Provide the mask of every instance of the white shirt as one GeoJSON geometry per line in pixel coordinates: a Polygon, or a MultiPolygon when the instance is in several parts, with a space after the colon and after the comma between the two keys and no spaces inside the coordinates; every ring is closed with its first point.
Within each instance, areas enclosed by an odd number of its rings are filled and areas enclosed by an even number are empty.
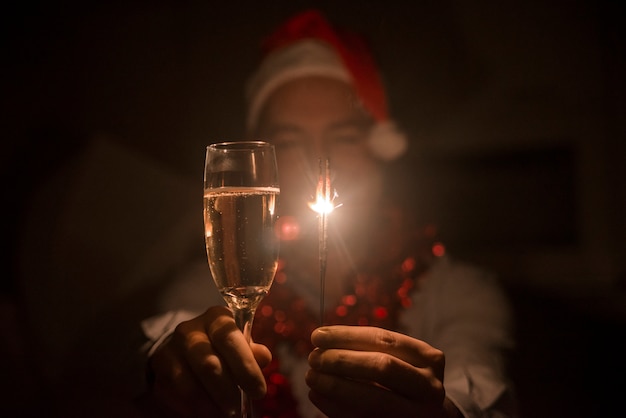
{"type": "MultiPolygon", "coordinates": [[[[502,396],[512,396],[512,387],[506,376],[505,353],[514,346],[511,334],[511,314],[506,297],[497,284],[495,277],[473,266],[453,261],[448,257],[440,257],[428,271],[419,289],[412,297],[413,304],[401,314],[400,321],[407,334],[422,340],[444,352],[446,360],[444,383],[447,397],[468,417],[501,417],[514,415],[513,411],[500,411],[495,409],[496,401],[502,396]]],[[[206,262],[200,262],[189,269],[177,280],[161,301],[162,309],[168,313],[143,321],[142,326],[150,342],[145,347],[150,353],[176,325],[201,313],[209,306],[225,304],[212,282],[206,262]]],[[[280,357],[282,370],[290,379],[294,395],[299,402],[299,412],[305,418],[322,416],[307,398],[308,388],[303,379],[308,366],[305,358],[298,358],[285,347],[279,347],[273,355],[280,357]]],[[[312,288],[292,283],[305,299],[317,300],[317,296],[312,288]]]]}

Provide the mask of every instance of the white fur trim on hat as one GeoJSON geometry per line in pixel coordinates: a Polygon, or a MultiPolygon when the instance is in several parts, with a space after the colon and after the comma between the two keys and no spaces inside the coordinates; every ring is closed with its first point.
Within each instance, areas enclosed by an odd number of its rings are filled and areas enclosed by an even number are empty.
{"type": "MultiPolygon", "coordinates": [[[[253,74],[248,83],[246,92],[247,96],[248,108],[247,128],[251,133],[256,127],[260,112],[267,99],[280,86],[290,81],[307,76],[323,76],[347,82],[353,85],[353,78],[334,49],[325,43],[314,40],[304,40],[277,50],[268,55],[261,64],[257,72],[253,74]]],[[[408,149],[408,142],[405,135],[399,131],[394,122],[390,120],[376,121],[370,133],[368,145],[373,155],[384,161],[391,161],[402,155],[408,149]]]]}
{"type": "Polygon", "coordinates": [[[308,76],[324,76],[352,83],[352,78],[335,52],[326,44],[313,40],[298,42],[278,50],[267,56],[257,71],[251,78],[247,87],[248,113],[247,128],[252,131],[258,122],[259,113],[267,98],[281,85],[292,80],[308,76]]]}
{"type": "Polygon", "coordinates": [[[396,159],[406,152],[408,146],[408,142],[405,134],[399,130],[393,121],[386,121],[375,124],[370,133],[368,144],[373,154],[380,159],[384,161],[390,161],[396,159]]]}

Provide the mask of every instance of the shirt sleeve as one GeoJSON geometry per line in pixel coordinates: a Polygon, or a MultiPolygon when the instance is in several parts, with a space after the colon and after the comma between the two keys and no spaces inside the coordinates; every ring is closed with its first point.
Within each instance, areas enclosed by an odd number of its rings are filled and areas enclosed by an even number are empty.
{"type": "Polygon", "coordinates": [[[179,323],[189,320],[200,314],[200,312],[196,312],[185,310],[177,310],[168,312],[145,319],[141,323],[142,330],[147,339],[146,343],[142,346],[141,351],[146,357],[150,357],[160,345],[174,330],[179,323]]]}
{"type": "Polygon", "coordinates": [[[425,280],[416,308],[407,311],[407,326],[414,331],[416,336],[444,352],[446,363],[444,382],[447,397],[468,417],[508,417],[517,416],[513,400],[513,387],[507,376],[507,355],[513,347],[512,326],[512,315],[508,300],[494,275],[467,264],[452,262],[448,257],[438,261],[425,280]]]}

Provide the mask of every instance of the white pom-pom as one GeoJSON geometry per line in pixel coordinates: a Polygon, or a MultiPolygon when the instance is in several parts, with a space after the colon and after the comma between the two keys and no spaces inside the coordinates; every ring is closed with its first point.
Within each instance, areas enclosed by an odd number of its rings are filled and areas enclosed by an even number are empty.
{"type": "Polygon", "coordinates": [[[385,121],[376,124],[370,133],[369,142],[370,149],[375,156],[385,161],[391,161],[399,157],[406,152],[408,145],[408,141],[405,134],[398,129],[395,123],[391,121],[385,121]]]}

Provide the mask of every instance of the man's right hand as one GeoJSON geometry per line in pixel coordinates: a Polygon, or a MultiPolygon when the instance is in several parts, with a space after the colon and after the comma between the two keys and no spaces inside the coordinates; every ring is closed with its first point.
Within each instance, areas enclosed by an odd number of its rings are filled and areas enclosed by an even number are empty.
{"type": "Polygon", "coordinates": [[[266,390],[266,384],[261,369],[271,361],[271,353],[266,346],[252,342],[248,345],[242,333],[237,327],[230,310],[225,307],[212,307],[196,318],[180,323],[172,334],[157,350],[150,359],[150,365],[154,378],[152,396],[156,402],[163,404],[176,416],[236,416],[240,409],[240,387],[253,399],[264,397],[266,390]]]}

